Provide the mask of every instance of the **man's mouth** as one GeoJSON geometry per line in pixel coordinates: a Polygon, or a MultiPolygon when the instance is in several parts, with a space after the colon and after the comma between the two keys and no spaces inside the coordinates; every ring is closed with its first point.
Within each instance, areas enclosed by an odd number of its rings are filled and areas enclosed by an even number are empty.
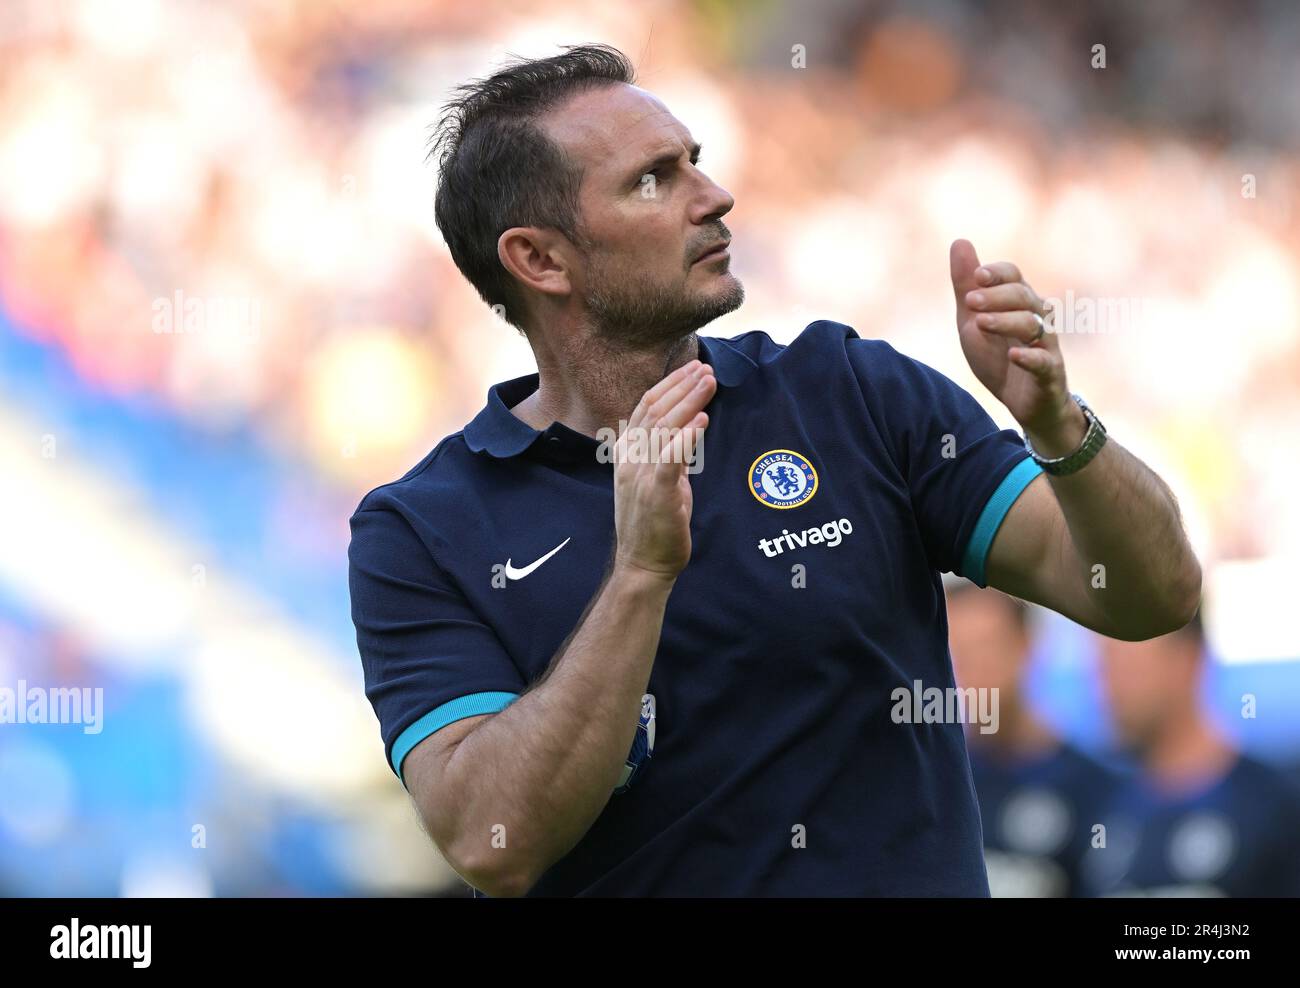
{"type": "Polygon", "coordinates": [[[731,240],[727,240],[716,243],[707,248],[704,253],[697,257],[693,263],[698,263],[717,260],[729,256],[728,249],[731,240]]]}

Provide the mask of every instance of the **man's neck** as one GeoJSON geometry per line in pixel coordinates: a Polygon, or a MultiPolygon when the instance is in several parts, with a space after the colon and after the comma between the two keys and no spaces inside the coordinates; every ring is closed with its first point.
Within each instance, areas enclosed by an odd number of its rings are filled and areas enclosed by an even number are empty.
{"type": "Polygon", "coordinates": [[[535,350],[539,371],[539,388],[510,410],[534,429],[544,429],[557,421],[578,432],[595,438],[601,428],[618,429],[630,416],[644,393],[666,375],[699,355],[698,337],[692,332],[681,338],[644,349],[614,348],[601,341],[589,340],[565,353],[553,355],[535,350]]]}
{"type": "Polygon", "coordinates": [[[1050,727],[1036,717],[1028,707],[1015,700],[1003,703],[997,730],[988,734],[972,731],[970,737],[972,744],[996,759],[1014,761],[1031,761],[1055,751],[1061,744],[1060,739],[1050,727]]]}
{"type": "Polygon", "coordinates": [[[1236,760],[1237,752],[1210,722],[1197,711],[1188,713],[1174,721],[1143,754],[1144,770],[1160,790],[1173,793],[1196,790],[1226,774],[1236,760]]]}

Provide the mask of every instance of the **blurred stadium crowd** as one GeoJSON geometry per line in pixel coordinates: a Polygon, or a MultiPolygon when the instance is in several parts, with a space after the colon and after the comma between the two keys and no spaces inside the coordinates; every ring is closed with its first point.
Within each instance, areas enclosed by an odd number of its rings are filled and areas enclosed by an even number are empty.
{"type": "MultiPolygon", "coordinates": [[[[1300,100],[1300,12],[1284,1],[1213,5],[1096,3],[1075,9],[1014,2],[633,3],[265,0],[5,0],[0,10],[0,682],[104,687],[105,729],[0,725],[0,894],[333,894],[456,891],[388,768],[361,685],[346,592],[347,517],[364,491],[397,477],[478,410],[488,385],[533,370],[526,342],[485,308],[454,268],[432,221],[433,174],[423,160],[430,127],[447,89],[513,53],[549,54],[557,44],[601,40],[620,46],[704,147],[702,167],[735,195],[733,269],[747,286],[748,304],[706,330],[720,336],[761,328],[784,343],[815,318],[838,319],[940,369],[983,398],[957,347],[947,269],[948,242],[967,236],[987,259],[1013,258],[1076,330],[1063,343],[1071,379],[1124,444],[1161,472],[1177,493],[1207,575],[1205,705],[1236,744],[1283,768],[1300,760],[1300,632],[1288,592],[1300,551],[1300,100]],[[1259,697],[1254,717],[1241,716],[1244,693],[1259,697]]],[[[1048,616],[1038,625],[1024,693],[1053,731],[1094,755],[1122,740],[1109,718],[1096,640],[1048,616]]]]}

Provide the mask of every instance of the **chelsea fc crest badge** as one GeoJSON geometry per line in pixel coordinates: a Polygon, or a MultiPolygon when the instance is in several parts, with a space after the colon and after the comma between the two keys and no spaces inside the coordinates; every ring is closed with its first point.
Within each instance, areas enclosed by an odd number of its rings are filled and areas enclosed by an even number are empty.
{"type": "Polygon", "coordinates": [[[762,453],[751,466],[748,480],[749,490],[759,502],[774,509],[788,509],[802,505],[812,498],[817,491],[819,482],[817,473],[807,458],[791,450],[779,449],[762,453]]]}

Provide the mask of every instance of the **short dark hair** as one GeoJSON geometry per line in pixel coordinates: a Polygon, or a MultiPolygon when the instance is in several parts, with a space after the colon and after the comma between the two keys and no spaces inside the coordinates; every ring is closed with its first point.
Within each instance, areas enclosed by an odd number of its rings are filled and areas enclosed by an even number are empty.
{"type": "Polygon", "coordinates": [[[522,297],[517,284],[498,258],[497,243],[502,232],[514,226],[550,227],[577,243],[584,239],[579,200],[583,170],[538,126],[541,115],[576,93],[601,86],[634,83],[635,71],[628,58],[612,46],[598,45],[565,46],[563,53],[544,59],[512,61],[487,78],[461,85],[444,108],[430,144],[429,157],[437,159],[438,185],[435,200],[435,220],[456,265],[489,306],[504,305],[506,320],[523,331],[522,297]]]}
{"type": "Polygon", "coordinates": [[[1207,635],[1203,618],[1204,600],[1203,598],[1191,620],[1174,633],[1192,642],[1200,654],[1204,653],[1207,643],[1207,635]]]}

